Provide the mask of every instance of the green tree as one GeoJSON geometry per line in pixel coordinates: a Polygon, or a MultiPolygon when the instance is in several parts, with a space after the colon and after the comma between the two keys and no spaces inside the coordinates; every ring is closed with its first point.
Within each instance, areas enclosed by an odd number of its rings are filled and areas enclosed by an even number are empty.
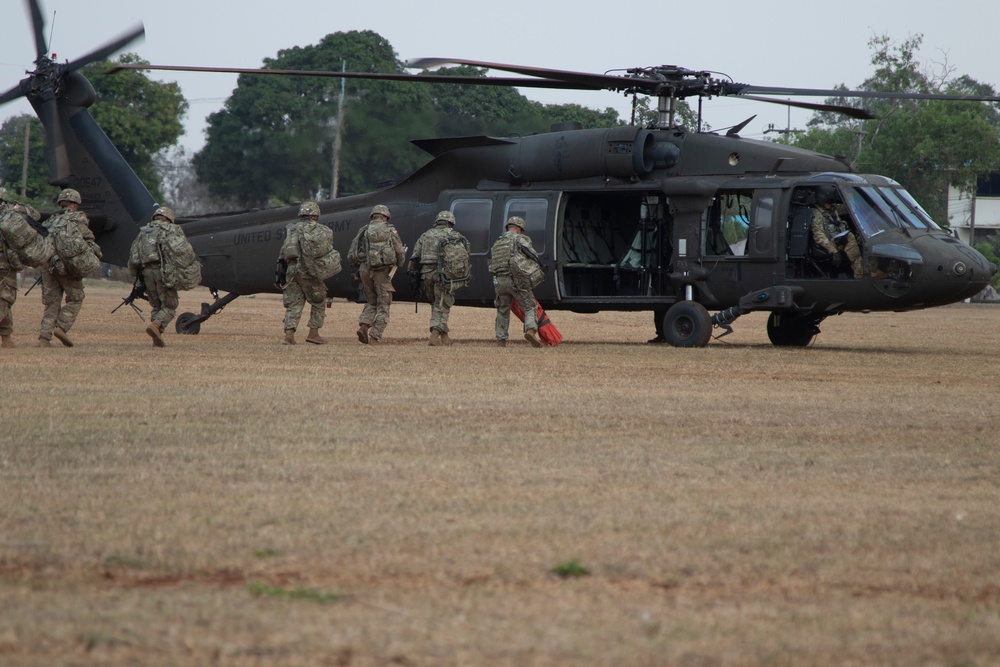
{"type": "Polygon", "coordinates": [[[112,75],[104,74],[112,64],[150,64],[133,53],[125,53],[114,61],[94,63],[83,69],[83,73],[92,83],[97,94],[97,100],[90,109],[91,114],[155,198],[160,199],[160,178],[156,170],[155,157],[161,152],[175,145],[183,132],[182,120],[189,107],[176,82],[163,83],[151,80],[142,70],[124,70],[112,75]]]}
{"type": "MultiPolygon", "coordinates": [[[[794,138],[794,145],[846,158],[857,171],[886,175],[903,184],[939,222],[946,220],[948,184],[970,192],[978,175],[1000,168],[1000,140],[997,108],[994,104],[903,99],[867,99],[860,105],[876,115],[874,120],[854,120],[829,112],[817,112],[809,122],[809,131],[794,138]]],[[[923,38],[917,35],[898,45],[885,36],[875,37],[868,43],[873,51],[871,62],[876,71],[858,89],[883,92],[995,94],[992,88],[965,76],[952,79],[947,69],[935,77],[925,73],[916,56],[923,38]]],[[[828,103],[847,104],[845,98],[830,98],[828,103]]]]}
{"type": "MultiPolygon", "coordinates": [[[[984,256],[989,261],[1000,266],[1000,233],[993,233],[986,240],[974,244],[974,248],[984,256]]],[[[996,289],[1000,289],[1000,272],[991,279],[990,284],[996,289]]]]}
{"type": "Polygon", "coordinates": [[[26,128],[28,132],[28,168],[25,200],[38,206],[49,203],[45,198],[51,194],[51,186],[47,185],[48,169],[44,154],[44,128],[35,116],[28,114],[22,114],[7,119],[0,128],[0,180],[9,191],[16,192],[19,198],[22,190],[26,128]]]}

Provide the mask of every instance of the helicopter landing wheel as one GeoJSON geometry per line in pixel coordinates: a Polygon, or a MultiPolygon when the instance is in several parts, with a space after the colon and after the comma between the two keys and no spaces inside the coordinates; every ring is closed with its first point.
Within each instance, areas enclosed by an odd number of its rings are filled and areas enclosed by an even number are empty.
{"type": "Polygon", "coordinates": [[[672,306],[667,312],[663,319],[663,328],[664,336],[669,344],[676,347],[703,347],[707,345],[711,336],[712,327],[711,318],[705,307],[695,301],[683,301],[672,306]]]}
{"type": "Polygon", "coordinates": [[[200,332],[200,326],[201,322],[197,320],[197,316],[193,313],[185,312],[178,317],[175,324],[175,330],[177,334],[195,335],[200,332]]]}
{"type": "Polygon", "coordinates": [[[774,346],[805,347],[811,344],[815,337],[820,332],[818,326],[820,319],[806,316],[796,316],[772,312],[768,318],[767,327],[768,338],[774,346]]]}

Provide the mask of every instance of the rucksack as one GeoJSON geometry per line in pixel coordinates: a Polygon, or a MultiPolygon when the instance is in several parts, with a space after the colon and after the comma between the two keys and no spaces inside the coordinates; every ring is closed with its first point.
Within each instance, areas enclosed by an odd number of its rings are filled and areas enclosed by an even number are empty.
{"type": "Polygon", "coordinates": [[[469,253],[469,245],[467,240],[459,234],[450,232],[437,241],[436,254],[438,270],[438,279],[440,283],[455,288],[463,286],[468,283],[471,278],[471,261],[469,253]]]}
{"type": "Polygon", "coordinates": [[[396,253],[392,243],[394,231],[388,224],[372,222],[367,227],[365,234],[365,243],[364,262],[372,269],[384,268],[396,265],[396,253]]]}
{"type": "Polygon", "coordinates": [[[537,260],[522,244],[515,241],[509,261],[511,279],[514,285],[520,289],[530,290],[543,282],[544,278],[544,271],[537,260]]]}
{"type": "Polygon", "coordinates": [[[174,224],[160,226],[162,231],[159,236],[160,266],[164,285],[168,288],[179,290],[185,290],[192,289],[201,283],[201,267],[193,248],[182,230],[174,224]]]}
{"type": "Polygon", "coordinates": [[[8,261],[15,270],[20,270],[26,265],[36,267],[44,261],[48,252],[46,240],[34,228],[29,218],[11,207],[8,211],[0,216],[0,233],[2,237],[5,254],[8,261]]]}
{"type": "Polygon", "coordinates": [[[83,236],[78,224],[71,215],[61,215],[54,219],[49,228],[49,237],[56,253],[61,261],[67,276],[74,279],[81,279],[87,276],[100,266],[100,260],[83,236]]]}
{"type": "Polygon", "coordinates": [[[333,247],[333,232],[329,227],[316,223],[310,222],[296,225],[299,247],[299,265],[308,275],[321,280],[329,278],[337,274],[342,270],[340,253],[333,247]]]}

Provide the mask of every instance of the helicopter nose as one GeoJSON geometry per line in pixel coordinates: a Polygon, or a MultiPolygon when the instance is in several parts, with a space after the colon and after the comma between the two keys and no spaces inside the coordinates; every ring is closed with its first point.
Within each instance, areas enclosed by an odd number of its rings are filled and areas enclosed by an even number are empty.
{"type": "Polygon", "coordinates": [[[986,287],[997,271],[997,266],[989,261],[980,253],[968,245],[950,237],[946,237],[941,245],[929,243],[930,239],[914,243],[924,256],[933,279],[943,290],[952,293],[955,301],[965,299],[976,295],[986,287]]]}

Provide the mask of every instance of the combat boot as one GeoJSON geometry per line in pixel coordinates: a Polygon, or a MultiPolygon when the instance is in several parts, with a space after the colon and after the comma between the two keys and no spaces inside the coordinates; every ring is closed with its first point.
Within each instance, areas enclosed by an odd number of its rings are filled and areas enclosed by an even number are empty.
{"type": "Polygon", "coordinates": [[[50,339],[39,337],[36,347],[45,348],[51,347],[51,343],[50,339]]]}
{"type": "Polygon", "coordinates": [[[285,331],[285,335],[282,344],[287,345],[296,345],[295,336],[295,329],[290,329],[285,331]]]}
{"type": "Polygon", "coordinates": [[[452,345],[455,342],[449,337],[447,332],[441,332],[441,343],[446,346],[452,345]]]}
{"type": "Polygon", "coordinates": [[[381,345],[380,338],[370,334],[368,335],[367,336],[369,345],[381,345]]]}
{"type": "Polygon", "coordinates": [[[357,333],[358,340],[363,344],[369,344],[370,341],[368,333],[371,325],[365,324],[360,324],[357,333]]]}
{"type": "Polygon", "coordinates": [[[542,347],[542,343],[538,337],[536,330],[533,329],[525,332],[524,337],[533,347],[538,348],[542,347]]]}
{"type": "Polygon", "coordinates": [[[74,344],[65,331],[59,327],[55,327],[53,334],[57,339],[61,341],[64,346],[68,347],[72,347],[74,344]]]}
{"type": "Polygon", "coordinates": [[[0,342],[0,347],[5,348],[12,348],[16,347],[11,335],[2,335],[2,342],[0,342]]]}
{"type": "Polygon", "coordinates": [[[165,346],[159,327],[156,323],[151,323],[145,330],[147,334],[151,337],[153,346],[161,348],[165,346]]]}
{"type": "Polygon", "coordinates": [[[306,342],[314,344],[321,345],[327,344],[328,341],[319,334],[318,328],[310,328],[309,333],[306,339],[306,342]]]}
{"type": "Polygon", "coordinates": [[[428,344],[431,346],[439,346],[443,344],[442,338],[442,334],[436,330],[431,330],[428,344]]]}

